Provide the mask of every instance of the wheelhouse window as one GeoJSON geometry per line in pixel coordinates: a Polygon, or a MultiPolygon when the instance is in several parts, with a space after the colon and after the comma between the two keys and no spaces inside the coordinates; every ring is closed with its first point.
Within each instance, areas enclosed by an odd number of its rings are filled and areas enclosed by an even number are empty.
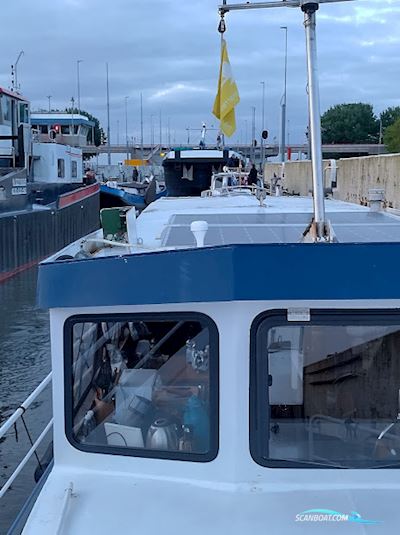
{"type": "Polygon", "coordinates": [[[58,178],[65,178],[65,160],[63,159],[59,159],[57,160],[58,178]]]}
{"type": "Polygon", "coordinates": [[[11,107],[11,101],[10,97],[3,95],[1,95],[1,106],[3,123],[10,123],[12,118],[11,107]]]}
{"type": "Polygon", "coordinates": [[[78,165],[77,161],[73,160],[71,162],[71,174],[72,178],[77,178],[78,174],[78,165]]]}
{"type": "Polygon", "coordinates": [[[157,316],[123,316],[91,319],[78,317],[68,320],[65,329],[66,385],[66,430],[69,440],[77,447],[86,451],[164,458],[204,461],[212,460],[216,456],[218,441],[218,335],[214,322],[201,315],[164,315],[157,316]]]}
{"type": "Polygon", "coordinates": [[[29,111],[28,104],[26,103],[19,103],[19,119],[20,123],[29,123],[29,111]]]}
{"type": "Polygon", "coordinates": [[[316,467],[361,468],[395,467],[400,465],[400,316],[381,312],[323,312],[311,314],[311,322],[289,323],[283,313],[260,317],[253,326],[251,447],[253,458],[262,465],[274,467],[316,467]]]}

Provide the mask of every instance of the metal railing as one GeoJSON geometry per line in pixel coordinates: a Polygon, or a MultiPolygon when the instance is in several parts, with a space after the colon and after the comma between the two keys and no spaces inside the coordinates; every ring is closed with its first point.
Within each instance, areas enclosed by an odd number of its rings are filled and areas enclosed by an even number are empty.
{"type": "Polygon", "coordinates": [[[0,441],[6,434],[16,423],[20,419],[22,420],[31,443],[31,447],[8,479],[0,489],[0,499],[4,496],[23,469],[34,454],[37,458],[37,450],[52,427],[53,425],[53,418],[51,418],[35,442],[32,441],[24,420],[24,415],[27,410],[38,397],[51,382],[52,378],[52,371],[48,375],[40,384],[16,410],[6,421],[0,428],[0,441]]]}

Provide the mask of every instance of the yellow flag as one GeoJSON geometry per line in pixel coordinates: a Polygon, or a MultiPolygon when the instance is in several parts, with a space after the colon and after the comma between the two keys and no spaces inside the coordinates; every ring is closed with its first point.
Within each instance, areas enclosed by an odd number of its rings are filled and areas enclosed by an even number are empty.
{"type": "Polygon", "coordinates": [[[235,106],[239,103],[240,99],[237,87],[233,77],[232,70],[230,64],[227,50],[226,41],[222,39],[221,58],[221,62],[219,75],[218,90],[215,100],[213,109],[213,113],[220,121],[221,129],[223,133],[229,137],[233,135],[236,130],[235,110],[235,106]]]}

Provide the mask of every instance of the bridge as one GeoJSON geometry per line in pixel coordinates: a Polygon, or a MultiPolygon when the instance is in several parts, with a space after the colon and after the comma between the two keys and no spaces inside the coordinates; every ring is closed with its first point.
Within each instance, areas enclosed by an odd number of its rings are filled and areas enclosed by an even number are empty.
{"type": "MultiPolygon", "coordinates": [[[[97,155],[110,153],[113,154],[122,154],[129,155],[129,159],[143,159],[148,160],[154,158],[159,158],[161,153],[165,153],[172,149],[164,145],[158,145],[152,146],[147,144],[142,147],[138,145],[133,146],[119,145],[102,145],[98,147],[91,145],[82,147],[83,154],[88,154],[97,155]]],[[[328,157],[332,155],[341,155],[345,156],[350,154],[360,156],[387,154],[386,146],[379,144],[327,144],[322,147],[324,157],[328,157]]],[[[254,147],[248,144],[232,144],[225,147],[237,151],[248,157],[253,156],[255,160],[260,160],[261,156],[261,150],[260,146],[254,147]]],[[[289,146],[292,154],[308,154],[308,144],[294,144],[289,146]]],[[[268,144],[264,146],[266,158],[279,155],[279,146],[275,144],[268,144]]],[[[194,148],[194,145],[184,145],[179,145],[179,149],[185,150],[194,148]]],[[[216,145],[206,145],[205,149],[215,149],[216,145]]]]}

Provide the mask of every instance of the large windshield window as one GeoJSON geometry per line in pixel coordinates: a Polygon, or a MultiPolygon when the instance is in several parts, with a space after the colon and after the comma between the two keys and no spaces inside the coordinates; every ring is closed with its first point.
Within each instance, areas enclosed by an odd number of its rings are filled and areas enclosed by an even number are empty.
{"type": "Polygon", "coordinates": [[[267,318],[258,323],[254,331],[256,341],[253,380],[253,401],[256,406],[252,421],[252,453],[257,461],[268,466],[309,466],[357,468],[392,466],[400,463],[400,420],[399,411],[400,369],[400,317],[381,314],[344,314],[326,314],[314,315],[309,323],[288,323],[284,316],[267,318]]]}
{"type": "Polygon", "coordinates": [[[202,316],[182,317],[165,315],[161,317],[136,316],[88,320],[70,319],[66,326],[66,369],[70,371],[66,377],[69,399],[66,416],[69,439],[80,448],[91,451],[174,458],[181,458],[205,461],[215,458],[217,447],[218,345],[216,328],[212,321],[202,316]]]}

